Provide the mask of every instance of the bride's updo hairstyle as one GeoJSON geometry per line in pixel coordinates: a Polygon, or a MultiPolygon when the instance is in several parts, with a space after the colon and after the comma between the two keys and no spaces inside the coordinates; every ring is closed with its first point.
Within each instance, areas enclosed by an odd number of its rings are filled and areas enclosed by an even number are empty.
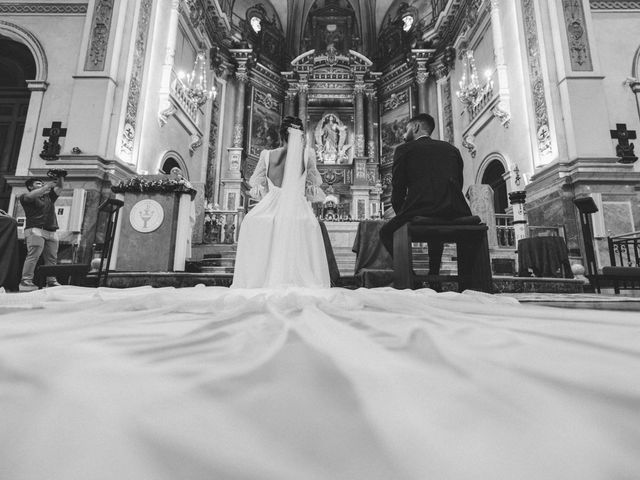
{"type": "Polygon", "coordinates": [[[288,134],[289,136],[288,128],[294,128],[303,131],[303,127],[302,120],[299,118],[291,116],[287,116],[283,118],[281,125],[279,133],[283,141],[288,142],[288,134]]]}

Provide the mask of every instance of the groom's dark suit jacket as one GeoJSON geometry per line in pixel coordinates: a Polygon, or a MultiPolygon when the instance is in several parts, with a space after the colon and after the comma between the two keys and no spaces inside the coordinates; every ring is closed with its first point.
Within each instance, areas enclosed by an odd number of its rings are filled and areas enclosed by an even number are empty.
{"type": "Polygon", "coordinates": [[[463,161],[458,149],[446,142],[424,137],[398,146],[395,151],[392,178],[392,193],[391,202],[397,217],[409,219],[415,216],[439,217],[448,219],[471,215],[469,207],[462,193],[463,177],[463,161]]]}
{"type": "Polygon", "coordinates": [[[395,149],[392,176],[392,193],[391,202],[396,215],[380,230],[381,241],[392,255],[393,235],[395,230],[416,216],[435,217],[449,219],[472,215],[462,192],[463,178],[463,161],[458,149],[446,142],[424,137],[400,145],[395,149]]]}

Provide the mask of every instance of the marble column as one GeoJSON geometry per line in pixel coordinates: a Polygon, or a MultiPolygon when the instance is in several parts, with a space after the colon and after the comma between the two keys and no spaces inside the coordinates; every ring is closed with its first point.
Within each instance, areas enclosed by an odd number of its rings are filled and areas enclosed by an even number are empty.
{"type": "MultiPolygon", "coordinates": [[[[29,167],[31,163],[31,159],[39,153],[38,148],[42,148],[42,142],[39,134],[38,123],[40,118],[44,96],[49,84],[43,80],[26,80],[27,88],[31,92],[28,110],[23,131],[23,136],[20,148],[16,171],[15,175],[21,176],[25,176],[29,174],[29,167]]],[[[9,214],[13,211],[9,209],[9,214]]],[[[12,196],[12,202],[14,197],[12,196]]]]}
{"type": "Polygon", "coordinates": [[[418,101],[419,113],[429,113],[428,91],[427,86],[428,73],[426,70],[426,66],[418,67],[418,71],[416,77],[416,81],[418,88],[418,101]]]}
{"type": "Polygon", "coordinates": [[[307,122],[307,98],[309,86],[305,78],[299,83],[298,88],[298,99],[299,103],[298,116],[302,121],[304,130],[306,130],[307,122]]]}
{"type": "Polygon", "coordinates": [[[364,109],[364,101],[365,85],[360,77],[356,82],[354,89],[355,105],[355,157],[364,157],[365,153],[365,143],[364,126],[365,122],[364,109]]]}
{"type": "Polygon", "coordinates": [[[429,107],[427,81],[429,76],[427,64],[433,54],[433,50],[427,49],[412,49],[411,53],[415,60],[416,70],[416,82],[418,89],[418,107],[419,113],[429,113],[429,107]]]}
{"type": "Polygon", "coordinates": [[[285,102],[284,111],[286,116],[295,116],[295,99],[297,95],[297,85],[296,87],[292,87],[287,90],[285,94],[285,102]]]}
{"type": "Polygon", "coordinates": [[[236,72],[236,91],[234,117],[232,146],[228,149],[228,160],[227,167],[222,179],[223,189],[223,210],[234,211],[240,209],[240,200],[242,192],[242,181],[241,167],[244,137],[245,103],[245,99],[246,85],[249,79],[247,63],[252,52],[250,49],[232,49],[230,52],[236,60],[238,65],[236,72]]]}
{"type": "Polygon", "coordinates": [[[488,242],[490,247],[498,247],[496,222],[495,218],[494,195],[494,191],[489,185],[483,184],[476,184],[469,187],[467,193],[469,200],[471,212],[481,218],[482,222],[488,226],[488,242]]]}
{"type": "Polygon", "coordinates": [[[508,194],[509,200],[513,208],[513,212],[514,222],[513,220],[516,246],[519,240],[527,237],[527,223],[525,211],[526,191],[513,191],[508,194]]]}
{"type": "Polygon", "coordinates": [[[244,128],[245,100],[246,84],[248,80],[248,76],[245,65],[244,69],[238,71],[236,75],[237,81],[236,100],[235,104],[234,119],[233,142],[233,148],[242,148],[244,128]]]}
{"type": "Polygon", "coordinates": [[[368,120],[367,124],[368,130],[367,134],[368,138],[367,147],[367,152],[370,162],[377,163],[378,161],[378,129],[379,125],[378,118],[378,109],[377,98],[375,90],[367,90],[368,110],[368,120]]]}
{"type": "Polygon", "coordinates": [[[173,71],[177,37],[177,32],[180,14],[180,0],[173,0],[171,4],[171,10],[168,28],[166,33],[167,43],[164,60],[162,68],[159,96],[158,122],[162,128],[167,122],[169,117],[177,111],[175,107],[170,101],[171,79],[172,70],[173,71]]]}
{"type": "Polygon", "coordinates": [[[504,47],[503,32],[501,22],[499,6],[499,0],[491,0],[491,27],[493,43],[495,65],[497,74],[500,99],[498,103],[492,110],[493,115],[499,119],[504,127],[508,127],[510,122],[510,98],[508,82],[508,75],[504,52],[504,47]]]}

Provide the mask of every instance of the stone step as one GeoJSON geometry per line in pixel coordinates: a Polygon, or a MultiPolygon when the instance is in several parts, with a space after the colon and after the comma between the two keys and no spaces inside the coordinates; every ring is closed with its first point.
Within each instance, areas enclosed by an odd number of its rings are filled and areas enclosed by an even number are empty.
{"type": "Polygon", "coordinates": [[[234,271],[234,267],[218,266],[203,266],[201,267],[200,268],[200,272],[203,273],[222,274],[227,273],[231,273],[231,275],[234,271]]]}
{"type": "Polygon", "coordinates": [[[235,259],[213,259],[209,260],[204,260],[200,262],[199,263],[201,267],[214,267],[221,266],[234,267],[235,263],[235,259]]]}

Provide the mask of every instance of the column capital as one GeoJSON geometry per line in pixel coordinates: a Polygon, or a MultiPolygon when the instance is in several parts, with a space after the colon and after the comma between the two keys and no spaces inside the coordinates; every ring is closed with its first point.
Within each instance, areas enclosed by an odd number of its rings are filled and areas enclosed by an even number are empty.
{"type": "Polygon", "coordinates": [[[248,69],[244,68],[239,68],[236,72],[236,78],[239,82],[244,84],[248,83],[249,79],[248,69]]]}
{"type": "Polygon", "coordinates": [[[513,191],[508,194],[509,199],[511,204],[524,204],[526,200],[526,191],[513,191]]]}
{"type": "Polygon", "coordinates": [[[237,64],[236,74],[236,78],[242,83],[247,83],[249,79],[248,73],[248,63],[253,53],[253,49],[228,49],[231,55],[237,64]]]}
{"type": "Polygon", "coordinates": [[[285,96],[287,100],[294,100],[298,94],[298,89],[297,84],[295,87],[291,87],[285,91],[285,96]]]}
{"type": "Polygon", "coordinates": [[[429,72],[425,68],[424,70],[420,69],[418,69],[418,71],[416,75],[416,82],[420,85],[425,85],[429,76],[429,72]]]}

